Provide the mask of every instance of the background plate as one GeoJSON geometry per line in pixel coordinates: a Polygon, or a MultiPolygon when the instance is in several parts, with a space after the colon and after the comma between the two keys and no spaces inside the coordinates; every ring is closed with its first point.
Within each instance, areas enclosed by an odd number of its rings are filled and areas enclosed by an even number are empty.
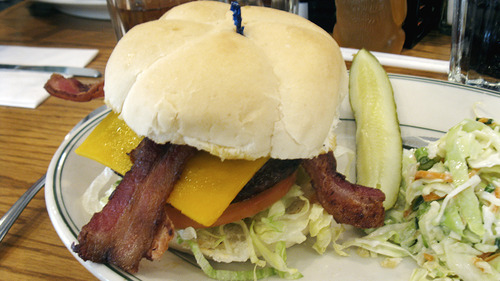
{"type": "Polygon", "coordinates": [[[75,16],[93,19],[109,20],[110,18],[108,13],[106,0],[32,0],[32,1],[52,4],[60,11],[67,14],[75,16]]]}

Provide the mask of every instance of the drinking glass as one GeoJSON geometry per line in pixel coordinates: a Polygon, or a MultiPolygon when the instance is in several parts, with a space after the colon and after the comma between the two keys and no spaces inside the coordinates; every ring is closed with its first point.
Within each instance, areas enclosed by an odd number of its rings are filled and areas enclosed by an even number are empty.
{"type": "Polygon", "coordinates": [[[167,11],[176,6],[184,3],[194,1],[192,0],[107,0],[108,9],[117,40],[121,39],[126,32],[136,25],[145,22],[158,19],[167,11]]]}
{"type": "Polygon", "coordinates": [[[455,0],[454,13],[454,18],[452,24],[452,40],[450,64],[449,80],[490,89],[500,91],[500,0],[455,0]]]}

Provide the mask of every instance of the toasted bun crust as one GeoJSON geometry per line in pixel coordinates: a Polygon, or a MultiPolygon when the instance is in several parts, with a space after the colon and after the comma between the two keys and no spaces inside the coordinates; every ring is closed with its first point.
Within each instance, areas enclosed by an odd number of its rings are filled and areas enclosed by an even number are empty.
{"type": "Polygon", "coordinates": [[[346,68],[338,46],[331,36],[319,27],[299,16],[270,8],[242,6],[244,36],[235,32],[230,5],[214,1],[196,1],[178,6],[168,12],[159,20],[142,24],[133,28],[119,41],[108,62],[105,74],[105,101],[115,112],[121,112],[121,117],[137,134],[148,137],[158,143],[172,142],[178,144],[186,144],[209,152],[224,159],[255,159],[267,156],[280,159],[310,158],[333,149],[335,145],[334,129],[338,121],[338,108],[347,91],[347,77],[346,68]]]}

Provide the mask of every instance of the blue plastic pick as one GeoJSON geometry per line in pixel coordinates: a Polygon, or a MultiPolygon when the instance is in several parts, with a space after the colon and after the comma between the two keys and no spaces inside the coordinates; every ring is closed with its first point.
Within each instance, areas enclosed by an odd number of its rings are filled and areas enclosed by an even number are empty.
{"type": "Polygon", "coordinates": [[[241,26],[242,22],[241,12],[241,8],[238,2],[234,1],[232,2],[231,3],[231,8],[230,8],[233,13],[233,20],[236,27],[236,32],[242,35],[243,35],[243,33],[244,27],[241,26]]]}

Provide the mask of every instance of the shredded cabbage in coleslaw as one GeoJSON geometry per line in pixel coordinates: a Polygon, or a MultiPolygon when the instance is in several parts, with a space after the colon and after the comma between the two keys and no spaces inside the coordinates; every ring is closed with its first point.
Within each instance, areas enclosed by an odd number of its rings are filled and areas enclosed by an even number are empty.
{"type": "Polygon", "coordinates": [[[413,272],[410,281],[432,280],[500,280],[500,126],[489,120],[476,121],[467,119],[452,128],[444,137],[425,148],[405,150],[403,157],[403,179],[397,205],[386,214],[386,221],[383,227],[371,230],[367,236],[350,240],[342,245],[342,249],[355,246],[390,257],[412,257],[420,267],[413,272]]]}

